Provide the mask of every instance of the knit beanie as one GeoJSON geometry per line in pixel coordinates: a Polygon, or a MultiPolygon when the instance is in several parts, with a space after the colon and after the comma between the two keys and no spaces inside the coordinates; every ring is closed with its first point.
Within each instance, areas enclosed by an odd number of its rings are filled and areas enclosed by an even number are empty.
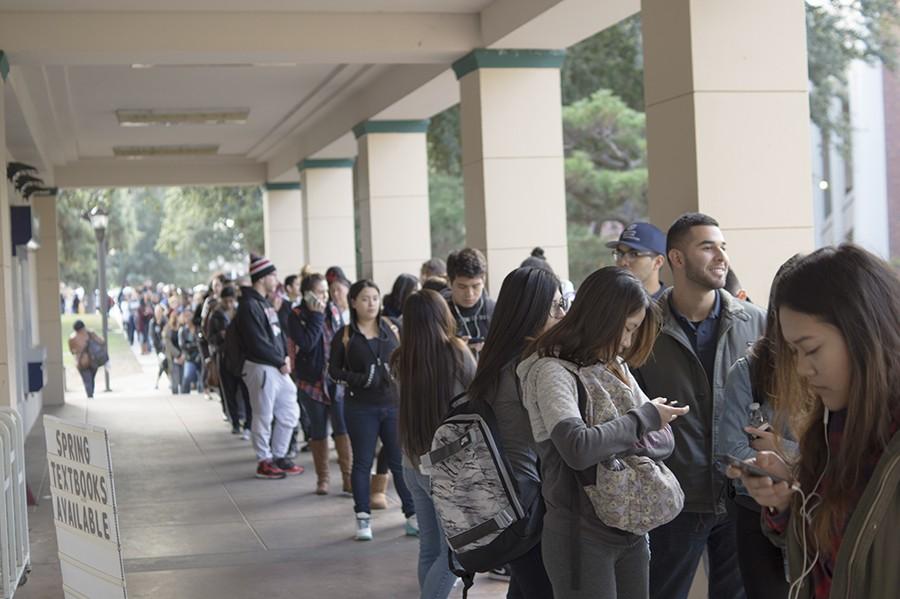
{"type": "Polygon", "coordinates": [[[269,259],[263,256],[258,256],[252,253],[250,255],[249,270],[249,274],[251,278],[251,282],[254,283],[271,273],[275,272],[276,269],[269,259]]]}

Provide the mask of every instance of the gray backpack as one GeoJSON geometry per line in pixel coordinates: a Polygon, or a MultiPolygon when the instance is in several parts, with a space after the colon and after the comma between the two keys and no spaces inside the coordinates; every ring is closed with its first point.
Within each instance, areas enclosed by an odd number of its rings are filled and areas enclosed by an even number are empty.
{"type": "Polygon", "coordinates": [[[449,412],[434,434],[430,452],[421,456],[420,470],[431,477],[432,498],[451,551],[451,566],[455,560],[461,568],[454,567],[454,572],[470,586],[467,575],[487,571],[505,564],[529,551],[540,539],[544,508],[539,485],[525,476],[518,477],[504,456],[493,410],[486,402],[470,400],[464,393],[451,401],[449,412]]]}

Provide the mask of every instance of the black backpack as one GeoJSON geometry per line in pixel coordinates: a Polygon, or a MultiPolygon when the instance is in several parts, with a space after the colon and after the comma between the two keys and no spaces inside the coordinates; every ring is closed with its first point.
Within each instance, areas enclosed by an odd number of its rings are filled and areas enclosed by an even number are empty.
{"type": "Polygon", "coordinates": [[[236,313],[235,316],[228,324],[226,328],[223,346],[224,358],[223,362],[226,371],[233,376],[241,378],[243,374],[243,368],[245,359],[240,337],[240,333],[237,326],[238,316],[236,313]]]}
{"type": "Polygon", "coordinates": [[[434,434],[431,451],[421,457],[421,470],[431,477],[432,499],[450,548],[449,560],[451,571],[465,582],[463,597],[467,596],[476,572],[486,572],[504,565],[528,552],[540,541],[545,508],[538,483],[516,472],[504,456],[493,409],[487,402],[471,400],[464,393],[451,400],[449,412],[434,434]]]}

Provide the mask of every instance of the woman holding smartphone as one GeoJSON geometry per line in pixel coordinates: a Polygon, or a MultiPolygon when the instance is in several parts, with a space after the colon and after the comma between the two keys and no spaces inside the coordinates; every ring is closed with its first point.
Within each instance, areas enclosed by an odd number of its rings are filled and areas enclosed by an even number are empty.
{"type": "Polygon", "coordinates": [[[900,423],[900,278],[887,263],[855,245],[823,248],[799,260],[779,281],[775,302],[780,326],[776,354],[777,397],[781,414],[790,420],[799,434],[799,457],[787,461],[774,452],[760,451],[752,463],[786,481],[778,482],[767,476],[755,476],[730,467],[729,476],[741,479],[751,496],[766,509],[761,522],[772,540],[787,549],[791,597],[810,599],[840,598],[895,599],[900,588],[900,568],[896,567],[900,548],[900,423]]]}
{"type": "Polygon", "coordinates": [[[516,368],[541,462],[542,492],[547,507],[541,540],[543,561],[556,599],[576,599],[602,597],[625,599],[646,599],[649,594],[649,548],[647,535],[634,534],[607,525],[597,516],[574,472],[596,467],[613,458],[639,454],[658,461],[669,456],[674,448],[674,438],[669,424],[689,408],[669,406],[665,398],[647,399],[630,372],[629,365],[640,366],[650,354],[659,328],[655,307],[640,281],[625,269],[609,267],[593,272],[581,286],[570,310],[557,325],[542,334],[529,348],[530,355],[516,368]],[[636,406],[608,421],[590,427],[579,409],[580,386],[587,403],[611,401],[636,406]]]}
{"type": "Polygon", "coordinates": [[[328,444],[327,435],[330,422],[342,476],[342,491],[351,492],[350,474],[351,460],[351,448],[344,418],[344,389],[329,379],[327,369],[332,340],[342,325],[341,315],[338,309],[329,299],[328,287],[324,275],[313,273],[302,278],[300,289],[302,300],[291,312],[288,321],[288,333],[297,351],[294,361],[294,379],[297,384],[302,408],[310,417],[310,444],[317,477],[316,494],[325,496],[329,489],[328,444]]]}

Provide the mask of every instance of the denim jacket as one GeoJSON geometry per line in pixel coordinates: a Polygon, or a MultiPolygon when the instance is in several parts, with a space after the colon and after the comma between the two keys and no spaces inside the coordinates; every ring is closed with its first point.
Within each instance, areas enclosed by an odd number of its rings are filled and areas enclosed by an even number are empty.
{"type": "MultiPolygon", "coordinates": [[[[755,457],[757,452],[750,445],[748,434],[742,429],[749,425],[750,405],[755,401],[750,378],[750,357],[745,357],[738,360],[729,371],[724,390],[724,406],[719,426],[715,454],[729,454],[741,460],[746,460],[755,457]]],[[[781,431],[785,451],[790,454],[796,454],[798,444],[789,437],[788,431],[781,431]]],[[[771,403],[767,401],[760,401],[760,407],[766,422],[772,424],[774,415],[771,403]]],[[[733,481],[738,496],[749,498],[749,494],[739,480],[733,481]]]]}

